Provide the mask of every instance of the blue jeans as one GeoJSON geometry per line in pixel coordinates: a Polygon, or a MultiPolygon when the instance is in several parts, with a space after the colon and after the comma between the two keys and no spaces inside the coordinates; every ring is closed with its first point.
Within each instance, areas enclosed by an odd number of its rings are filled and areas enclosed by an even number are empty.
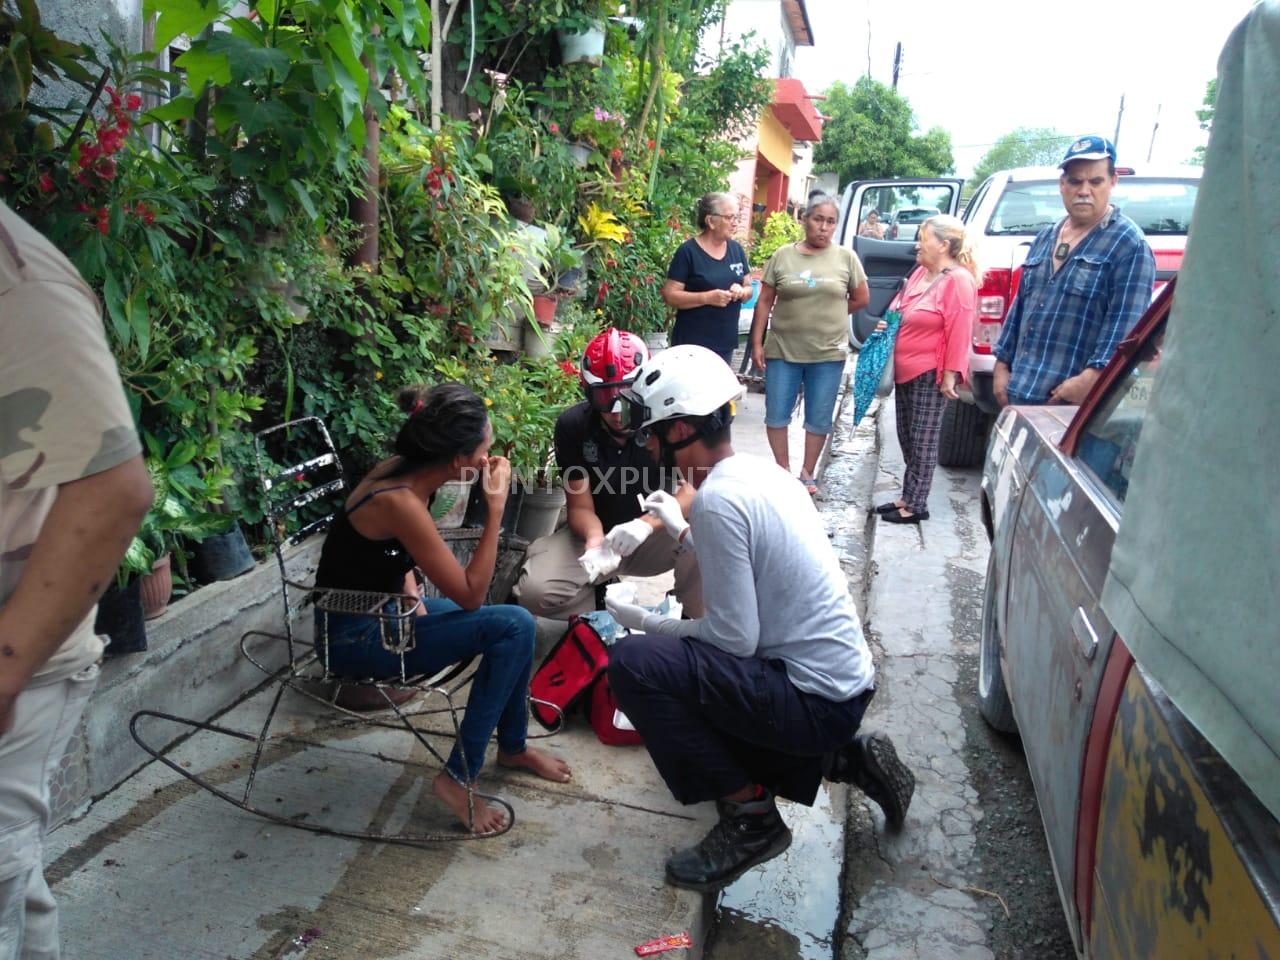
{"type": "MultiPolygon", "coordinates": [[[[408,674],[433,674],[454,663],[479,655],[481,662],[473,680],[457,742],[446,764],[447,771],[462,784],[475,781],[484,762],[486,746],[496,727],[499,749],[510,754],[525,750],[528,719],[527,699],[535,640],[535,620],[527,610],[513,605],[489,605],[467,612],[450,600],[425,600],[427,613],[416,618],[416,647],[404,657],[408,674]]],[[[378,621],[373,617],[348,614],[328,614],[329,666],[331,673],[356,679],[388,679],[400,676],[400,657],[382,648],[378,621]]],[[[317,640],[322,636],[324,612],[316,611],[317,640]]]]}
{"type": "Polygon", "coordinates": [[[784,428],[789,425],[802,382],[804,386],[804,430],[810,434],[825,435],[831,432],[835,404],[845,365],[843,360],[803,363],[787,361],[779,358],[768,358],[765,370],[765,389],[766,401],[765,426],[771,428],[784,428]]]}

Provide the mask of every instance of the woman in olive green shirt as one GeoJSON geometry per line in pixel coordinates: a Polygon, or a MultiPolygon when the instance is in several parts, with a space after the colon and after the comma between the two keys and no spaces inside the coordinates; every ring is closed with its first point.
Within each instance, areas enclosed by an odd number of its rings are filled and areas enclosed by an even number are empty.
{"type": "Polygon", "coordinates": [[[818,490],[814,477],[817,461],[831,428],[833,413],[848,350],[848,316],[868,305],[870,297],[865,271],[853,250],[832,243],[837,217],[837,201],[825,195],[814,196],[802,220],[805,240],[780,248],[767,262],[751,328],[751,347],[754,362],[765,371],[767,437],[777,464],[789,470],[787,428],[803,383],[805,443],[799,478],[812,495],[818,490]],[[766,324],[769,328],[768,342],[763,341],[766,324]]]}

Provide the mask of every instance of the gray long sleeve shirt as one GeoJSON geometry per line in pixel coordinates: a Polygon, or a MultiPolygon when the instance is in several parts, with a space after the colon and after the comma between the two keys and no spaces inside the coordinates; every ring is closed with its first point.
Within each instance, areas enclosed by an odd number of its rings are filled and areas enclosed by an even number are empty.
{"type": "Polygon", "coordinates": [[[684,622],[685,632],[734,656],[784,660],[791,681],[800,689],[840,703],[859,694],[874,683],[874,667],[845,578],[818,514],[803,486],[771,460],[736,454],[716,464],[694,498],[689,520],[702,575],[705,615],[700,621],[684,622]]]}

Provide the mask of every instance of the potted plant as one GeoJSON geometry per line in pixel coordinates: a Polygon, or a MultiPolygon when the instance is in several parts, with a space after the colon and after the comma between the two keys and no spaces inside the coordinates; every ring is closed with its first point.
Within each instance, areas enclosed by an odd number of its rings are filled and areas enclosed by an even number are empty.
{"type": "Polygon", "coordinates": [[[541,267],[537,280],[537,291],[533,297],[533,312],[536,325],[525,331],[525,352],[536,357],[552,355],[553,349],[546,336],[556,315],[560,299],[577,295],[585,255],[585,251],[575,246],[569,233],[552,224],[546,227],[541,252],[541,267]]]}
{"type": "Polygon", "coordinates": [[[556,421],[562,411],[579,399],[578,366],[575,361],[524,357],[519,363],[494,368],[488,390],[492,400],[493,450],[511,460],[514,481],[523,493],[516,533],[531,541],[554,531],[565,501],[554,459],[554,431],[556,421]]]}
{"type": "Polygon", "coordinates": [[[205,507],[218,495],[210,489],[208,478],[198,470],[196,458],[197,446],[192,440],[180,441],[162,456],[160,442],[152,435],[144,434],[149,450],[147,467],[154,490],[154,502],[126,553],[124,564],[128,571],[137,575],[145,619],[153,619],[163,613],[171,595],[173,584],[172,560],[177,557],[180,579],[185,580],[188,566],[185,544],[200,542],[224,533],[235,522],[231,516],[213,512],[205,507]]]}
{"type": "Polygon", "coordinates": [[[595,106],[575,117],[571,125],[571,133],[578,138],[579,144],[570,144],[571,149],[585,142],[590,147],[584,162],[581,157],[581,150],[573,151],[581,166],[592,160],[608,167],[611,160],[620,160],[622,156],[621,144],[625,130],[625,117],[619,112],[612,112],[599,106],[595,106]]]}
{"type": "Polygon", "coordinates": [[[607,17],[616,12],[617,2],[591,2],[579,14],[561,20],[556,32],[561,52],[562,64],[585,63],[596,65],[602,64],[606,38],[607,17]]]}
{"type": "Polygon", "coordinates": [[[126,554],[114,580],[99,599],[94,626],[95,633],[106,636],[107,642],[104,652],[108,655],[142,652],[147,649],[143,610],[140,593],[140,575],[150,569],[150,563],[126,554]]]}

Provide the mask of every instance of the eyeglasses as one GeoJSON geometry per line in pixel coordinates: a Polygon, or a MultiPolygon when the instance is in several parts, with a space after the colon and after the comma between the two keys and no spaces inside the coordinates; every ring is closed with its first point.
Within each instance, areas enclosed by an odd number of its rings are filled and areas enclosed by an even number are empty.
{"type": "Polygon", "coordinates": [[[737,221],[739,217],[738,213],[726,214],[714,212],[707,215],[708,216],[713,216],[732,221],[737,221]]]}

